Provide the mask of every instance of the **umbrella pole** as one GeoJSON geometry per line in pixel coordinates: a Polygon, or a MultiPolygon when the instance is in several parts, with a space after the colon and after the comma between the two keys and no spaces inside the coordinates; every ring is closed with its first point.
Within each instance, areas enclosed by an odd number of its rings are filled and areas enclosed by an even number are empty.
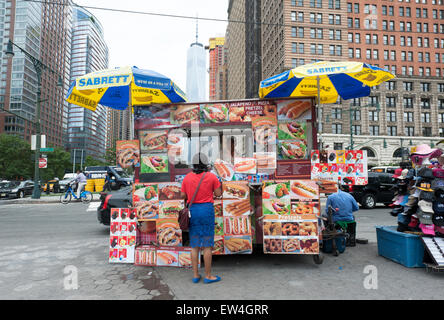
{"type": "Polygon", "coordinates": [[[317,76],[317,116],[317,142],[319,151],[321,148],[321,144],[320,146],[321,140],[321,135],[320,128],[321,120],[319,116],[320,112],[319,113],[320,107],[320,78],[321,77],[317,76]]]}

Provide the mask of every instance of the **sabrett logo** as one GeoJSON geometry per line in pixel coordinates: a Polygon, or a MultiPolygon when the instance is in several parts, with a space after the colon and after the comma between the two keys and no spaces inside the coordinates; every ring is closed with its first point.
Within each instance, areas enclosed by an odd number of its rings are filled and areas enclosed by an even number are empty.
{"type": "Polygon", "coordinates": [[[93,86],[93,85],[114,84],[125,83],[129,77],[129,75],[118,75],[116,76],[105,76],[90,78],[84,78],[80,79],[78,83],[78,87],[93,86]]]}
{"type": "Polygon", "coordinates": [[[343,66],[340,66],[336,67],[325,67],[308,69],[305,71],[309,74],[317,74],[328,73],[328,72],[332,73],[336,72],[340,72],[347,69],[347,67],[343,66]]]}

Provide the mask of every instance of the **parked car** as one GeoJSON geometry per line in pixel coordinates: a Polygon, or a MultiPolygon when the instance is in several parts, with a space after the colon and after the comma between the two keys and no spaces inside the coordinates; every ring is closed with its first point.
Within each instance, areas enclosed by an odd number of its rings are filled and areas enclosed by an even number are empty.
{"type": "Polygon", "coordinates": [[[97,210],[97,217],[99,222],[109,227],[110,223],[111,208],[128,208],[132,206],[132,186],[126,186],[119,190],[108,192],[102,192],[100,195],[100,200],[101,202],[97,210]]]}
{"type": "Polygon", "coordinates": [[[34,182],[30,180],[25,180],[27,181],[16,181],[0,182],[0,198],[23,198],[27,195],[31,195],[33,191],[34,186],[34,182]]]}
{"type": "Polygon", "coordinates": [[[350,193],[363,208],[370,209],[375,208],[377,203],[383,203],[387,205],[391,204],[394,197],[394,187],[396,183],[392,176],[394,174],[389,173],[369,172],[368,175],[368,184],[360,186],[361,185],[344,185],[343,190],[350,193]]]}
{"type": "Polygon", "coordinates": [[[76,178],[77,174],[75,173],[66,173],[63,177],[63,179],[59,181],[60,192],[65,192],[66,189],[68,184],[69,183],[76,178]]]}
{"type": "Polygon", "coordinates": [[[395,170],[399,168],[399,166],[378,166],[374,167],[373,166],[370,170],[369,168],[369,172],[386,173],[394,174],[395,170]]]}

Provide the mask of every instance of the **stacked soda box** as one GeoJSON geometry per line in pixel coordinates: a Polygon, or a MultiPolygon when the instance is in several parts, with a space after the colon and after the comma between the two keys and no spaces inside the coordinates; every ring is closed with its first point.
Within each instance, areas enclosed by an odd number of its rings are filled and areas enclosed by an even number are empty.
{"type": "Polygon", "coordinates": [[[224,181],[222,184],[222,200],[215,200],[214,206],[215,208],[215,237],[213,254],[223,255],[230,254],[252,254],[252,234],[251,215],[252,213],[250,201],[250,193],[247,181],[224,181]]]}
{"type": "Polygon", "coordinates": [[[134,263],[134,255],[136,243],[137,222],[135,210],[120,208],[111,208],[110,227],[110,239],[109,262],[114,263],[134,263]]]}
{"type": "Polygon", "coordinates": [[[315,254],[319,253],[319,230],[318,219],[320,215],[319,196],[319,190],[315,181],[307,180],[292,180],[288,181],[268,181],[263,183],[262,200],[262,208],[264,217],[263,221],[264,253],[283,254],[315,254]]]}

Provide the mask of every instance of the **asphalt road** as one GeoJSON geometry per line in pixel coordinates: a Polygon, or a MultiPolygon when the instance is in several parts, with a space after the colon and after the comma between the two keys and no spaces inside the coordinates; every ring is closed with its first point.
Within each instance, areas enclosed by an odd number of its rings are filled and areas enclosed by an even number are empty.
{"type": "Polygon", "coordinates": [[[337,257],[326,255],[322,265],[315,264],[310,256],[286,255],[265,255],[257,251],[252,255],[215,257],[213,265],[214,273],[224,278],[221,282],[209,285],[191,283],[192,271],[175,268],[152,268],[108,263],[109,229],[97,223],[96,212],[86,212],[87,205],[73,203],[68,205],[54,204],[20,204],[0,205],[0,299],[183,299],[250,300],[297,299],[432,299],[442,294],[444,287],[444,274],[431,273],[422,268],[408,268],[379,256],[377,250],[375,225],[395,225],[397,220],[388,214],[388,209],[381,207],[371,210],[360,210],[356,216],[358,224],[357,237],[369,239],[369,244],[347,247],[346,251],[337,257]]]}

